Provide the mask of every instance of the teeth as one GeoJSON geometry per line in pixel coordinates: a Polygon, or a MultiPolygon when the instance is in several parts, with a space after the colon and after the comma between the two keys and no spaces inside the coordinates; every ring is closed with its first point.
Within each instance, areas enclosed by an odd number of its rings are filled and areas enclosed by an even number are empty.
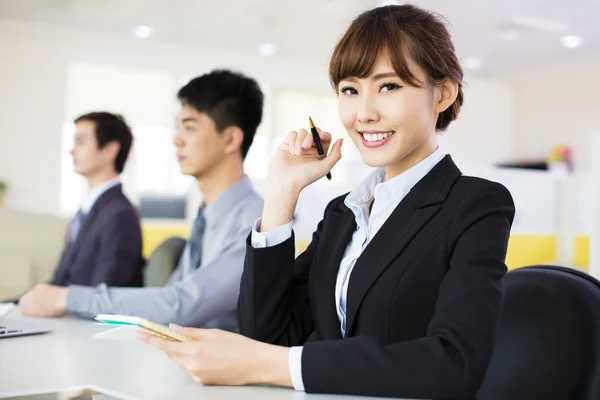
{"type": "Polygon", "coordinates": [[[363,134],[364,139],[369,142],[373,142],[380,141],[392,135],[394,133],[390,132],[385,132],[387,133],[371,134],[363,134]]]}

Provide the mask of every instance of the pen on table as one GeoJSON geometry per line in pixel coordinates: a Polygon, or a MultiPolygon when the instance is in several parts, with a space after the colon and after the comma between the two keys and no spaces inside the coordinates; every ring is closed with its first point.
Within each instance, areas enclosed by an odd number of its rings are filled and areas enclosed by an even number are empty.
{"type": "MultiPolygon", "coordinates": [[[[320,139],[318,132],[310,116],[309,117],[309,123],[312,136],[316,146],[318,154],[324,159],[325,155],[320,139]]],[[[328,180],[331,180],[332,178],[331,172],[328,172],[326,176],[328,180]]]]}

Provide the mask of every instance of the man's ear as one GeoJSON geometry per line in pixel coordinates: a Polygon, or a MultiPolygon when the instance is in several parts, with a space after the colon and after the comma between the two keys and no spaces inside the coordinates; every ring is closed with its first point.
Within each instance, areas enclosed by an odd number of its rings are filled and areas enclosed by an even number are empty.
{"type": "Polygon", "coordinates": [[[231,154],[239,151],[241,154],[244,137],[242,129],[236,126],[231,126],[226,128],[222,133],[223,136],[224,134],[227,138],[225,149],[226,154],[231,154]]]}
{"type": "Polygon", "coordinates": [[[120,144],[118,141],[114,140],[107,143],[104,146],[101,150],[109,159],[116,159],[120,150],[120,144]]]}

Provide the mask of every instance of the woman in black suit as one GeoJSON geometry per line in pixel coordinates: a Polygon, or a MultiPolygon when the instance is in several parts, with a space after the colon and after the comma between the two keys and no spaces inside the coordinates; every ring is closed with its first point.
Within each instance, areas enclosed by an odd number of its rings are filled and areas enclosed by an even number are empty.
{"type": "MultiPolygon", "coordinates": [[[[145,338],[168,354],[204,384],[271,383],[309,392],[442,399],[472,399],[476,395],[490,361],[504,294],[502,280],[506,271],[505,256],[515,208],[510,194],[502,185],[482,179],[463,176],[448,154],[444,155],[436,144],[436,132],[445,130],[457,116],[463,101],[462,72],[447,30],[438,17],[411,5],[380,7],[364,13],[353,22],[334,50],[330,65],[330,79],[339,99],[340,118],[367,165],[377,168],[357,189],[330,202],[307,250],[296,259],[291,222],[300,190],[326,175],[341,157],[341,141],[334,143],[328,156],[321,160],[311,137],[305,129],[290,133],[271,162],[266,190],[264,215],[249,238],[239,304],[240,334],[182,328],[182,332],[199,340],[193,343],[176,344],[145,338]]],[[[320,136],[327,153],[331,143],[331,135],[320,131],[320,136]]]]}

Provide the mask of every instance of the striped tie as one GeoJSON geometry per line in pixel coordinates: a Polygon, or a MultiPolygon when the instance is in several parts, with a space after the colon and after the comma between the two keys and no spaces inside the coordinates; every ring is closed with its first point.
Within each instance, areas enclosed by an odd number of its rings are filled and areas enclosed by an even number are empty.
{"type": "Polygon", "coordinates": [[[203,237],[205,226],[205,220],[202,207],[200,207],[196,218],[193,225],[192,230],[190,241],[190,266],[192,270],[199,268],[201,264],[202,258],[202,245],[203,237]]]}

